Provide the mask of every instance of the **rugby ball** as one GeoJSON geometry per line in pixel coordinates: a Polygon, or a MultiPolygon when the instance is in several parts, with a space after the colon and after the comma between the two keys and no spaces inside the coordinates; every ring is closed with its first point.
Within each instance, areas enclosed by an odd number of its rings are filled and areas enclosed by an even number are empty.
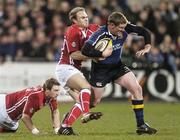
{"type": "Polygon", "coordinates": [[[102,38],[104,39],[100,39],[95,45],[95,49],[101,51],[102,52],[108,47],[112,47],[113,43],[112,45],[112,39],[108,38],[102,38]]]}

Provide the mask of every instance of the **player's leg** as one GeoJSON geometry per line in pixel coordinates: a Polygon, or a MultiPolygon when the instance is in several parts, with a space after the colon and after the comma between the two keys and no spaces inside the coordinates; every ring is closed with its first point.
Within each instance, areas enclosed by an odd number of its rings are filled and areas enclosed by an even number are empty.
{"type": "Polygon", "coordinates": [[[76,74],[77,75],[74,75],[69,79],[67,83],[71,88],[75,88],[76,85],[76,89],[79,90],[80,90],[80,94],[79,99],[82,110],[83,115],[82,119],[82,123],[86,123],[91,120],[98,119],[99,119],[99,118],[101,114],[100,112],[89,112],[90,106],[89,108],[90,104],[90,100],[91,90],[90,91],[91,87],[90,85],[83,76],[81,79],[80,76],[76,74]],[[77,80],[76,84],[71,87],[72,84],[75,83],[76,79],[77,80]],[[78,86],[78,89],[77,88],[78,86]]]}
{"type": "Polygon", "coordinates": [[[142,89],[137,80],[135,76],[132,72],[129,72],[127,73],[115,80],[115,84],[116,83],[126,88],[132,95],[132,107],[135,113],[137,125],[137,133],[140,134],[146,133],[151,134],[153,134],[157,132],[157,130],[148,126],[144,121],[144,105],[143,100],[142,89]]]}
{"type": "Polygon", "coordinates": [[[100,88],[102,87],[93,87],[92,85],[92,87],[94,94],[94,98],[93,105],[95,106],[100,103],[101,100],[104,92],[104,87],[100,88]]]}
{"type": "Polygon", "coordinates": [[[67,86],[71,88],[72,89],[77,89],[75,90],[79,91],[80,95],[79,93],[79,101],[81,105],[83,114],[85,114],[89,112],[90,97],[91,93],[91,87],[90,85],[81,73],[78,73],[73,75],[68,79],[67,84],[67,86]]]}
{"type": "Polygon", "coordinates": [[[5,100],[6,94],[0,94],[0,132],[16,132],[19,126],[19,123],[17,122],[12,121],[9,117],[6,110],[6,105],[5,100]]]}
{"type": "MultiPolygon", "coordinates": [[[[76,84],[78,79],[76,80],[72,79],[72,82],[74,82],[74,83],[68,82],[70,83],[67,83],[70,78],[74,75],[77,75],[77,77],[76,76],[73,78],[77,78],[79,76],[82,77],[82,75],[80,71],[74,67],[70,65],[67,65],[63,64],[61,65],[57,65],[56,70],[56,76],[61,85],[61,86],[66,87],[73,90],[68,91],[75,101],[78,102],[79,102],[79,92],[78,90],[81,87],[77,84],[76,84]],[[67,86],[71,85],[70,86],[70,87],[67,86]],[[78,93],[78,95],[76,94],[78,93]]],[[[65,118],[64,118],[60,129],[59,130],[59,134],[68,135],[73,135],[74,133],[72,128],[71,127],[71,126],[78,118],[81,114],[82,113],[80,104],[75,104],[72,108],[68,113],[65,118]],[[62,127],[63,126],[69,126],[67,127],[62,127]]]]}
{"type": "Polygon", "coordinates": [[[66,84],[63,84],[69,87],[69,88],[77,91],[80,93],[79,96],[79,101],[80,105],[76,104],[73,107],[69,113],[67,118],[66,118],[59,131],[59,134],[68,135],[73,135],[74,133],[71,127],[74,122],[78,119],[82,112],[84,116],[89,115],[89,106],[90,98],[91,90],[90,92],[91,87],[89,83],[88,83],[83,75],[80,71],[75,68],[71,66],[66,65],[64,69],[65,74],[61,72],[63,69],[63,68],[57,70],[57,74],[56,74],[60,79],[59,81],[63,83],[63,82],[66,84]],[[61,74],[58,74],[59,73],[61,74]]]}
{"type": "Polygon", "coordinates": [[[18,122],[10,122],[12,123],[7,122],[3,121],[5,122],[1,122],[0,125],[0,133],[14,133],[18,130],[19,124],[18,122]]]}
{"type": "MultiPolygon", "coordinates": [[[[94,99],[92,105],[94,108],[99,102],[100,104],[100,101],[102,97],[104,89],[105,88],[100,88],[92,87],[93,91],[92,89],[94,97],[94,99]]],[[[96,120],[100,119],[103,114],[100,112],[90,112],[88,115],[84,116],[81,120],[82,123],[86,123],[92,120],[96,120]]]]}
{"type": "Polygon", "coordinates": [[[80,93],[76,90],[72,90],[70,89],[67,91],[69,94],[73,99],[76,103],[79,103],[79,95],[80,93]]]}

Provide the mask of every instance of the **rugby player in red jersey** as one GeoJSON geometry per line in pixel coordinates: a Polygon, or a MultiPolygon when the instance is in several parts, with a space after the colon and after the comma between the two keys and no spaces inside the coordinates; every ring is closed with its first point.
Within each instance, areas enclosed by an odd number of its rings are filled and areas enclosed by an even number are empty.
{"type": "Polygon", "coordinates": [[[88,16],[84,8],[82,7],[77,7],[73,9],[72,9],[69,14],[69,18],[72,22],[73,23],[67,30],[64,37],[64,43],[62,47],[61,48],[61,55],[59,63],[57,64],[56,71],[56,75],[58,80],[63,87],[67,87],[70,89],[69,94],[75,98],[77,103],[75,104],[63,122],[59,131],[59,134],[66,135],[73,135],[74,133],[72,127],[71,127],[73,123],[77,120],[80,115],[83,114],[82,118],[82,122],[86,122],[90,120],[97,119],[99,119],[102,114],[100,113],[102,112],[89,112],[89,108],[91,92],[91,86],[85,78],[80,70],[81,70],[81,62],[91,58],[84,56],[81,52],[81,48],[83,47],[84,43],[91,35],[94,32],[99,28],[99,26],[95,24],[89,24],[88,16]]]}
{"type": "Polygon", "coordinates": [[[40,132],[37,127],[33,124],[32,119],[31,119],[35,112],[36,112],[46,105],[49,105],[51,111],[52,119],[52,123],[55,133],[57,133],[60,125],[59,113],[58,108],[57,97],[61,89],[59,82],[55,79],[53,78],[49,78],[51,79],[47,79],[43,85],[44,86],[40,86],[28,88],[16,92],[5,94],[0,94],[0,132],[16,132],[19,126],[19,125],[18,121],[21,119],[29,131],[33,134],[39,134],[40,132]]]}

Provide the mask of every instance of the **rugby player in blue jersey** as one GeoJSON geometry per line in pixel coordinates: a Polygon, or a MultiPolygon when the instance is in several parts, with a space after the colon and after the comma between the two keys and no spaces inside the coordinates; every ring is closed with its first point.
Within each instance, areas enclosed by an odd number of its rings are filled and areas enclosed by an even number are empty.
{"type": "Polygon", "coordinates": [[[148,30],[142,27],[130,24],[124,15],[120,12],[113,12],[108,18],[107,25],[104,25],[91,35],[91,37],[86,41],[82,50],[82,54],[89,57],[98,57],[101,59],[94,61],[93,59],[90,75],[90,82],[95,93],[95,97],[94,106],[96,106],[100,101],[104,92],[104,88],[107,83],[113,82],[120,85],[124,87],[131,93],[132,97],[132,107],[135,113],[137,125],[136,134],[156,134],[157,130],[149,126],[144,120],[144,108],[142,88],[141,87],[132,71],[124,64],[121,61],[121,56],[123,45],[129,33],[137,33],[138,36],[144,36],[145,45],[143,49],[140,50],[135,54],[139,57],[150,51],[151,45],[151,36],[148,30]],[[112,53],[108,57],[104,55],[104,52],[98,51],[95,47],[98,41],[104,38],[111,38],[112,40],[113,48],[112,53]]]}

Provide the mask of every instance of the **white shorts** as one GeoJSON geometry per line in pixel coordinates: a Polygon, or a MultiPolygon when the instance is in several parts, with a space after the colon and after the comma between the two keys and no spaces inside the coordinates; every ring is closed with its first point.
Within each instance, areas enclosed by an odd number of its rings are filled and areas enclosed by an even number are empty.
{"type": "Polygon", "coordinates": [[[11,120],[6,111],[6,107],[5,98],[6,95],[4,94],[0,94],[0,128],[4,128],[8,130],[17,130],[19,125],[19,123],[11,120]]]}
{"type": "Polygon", "coordinates": [[[61,85],[61,86],[65,87],[67,82],[70,77],[74,75],[79,73],[80,75],[84,77],[83,75],[78,69],[71,65],[65,64],[57,64],[55,73],[58,80],[61,85]]]}

